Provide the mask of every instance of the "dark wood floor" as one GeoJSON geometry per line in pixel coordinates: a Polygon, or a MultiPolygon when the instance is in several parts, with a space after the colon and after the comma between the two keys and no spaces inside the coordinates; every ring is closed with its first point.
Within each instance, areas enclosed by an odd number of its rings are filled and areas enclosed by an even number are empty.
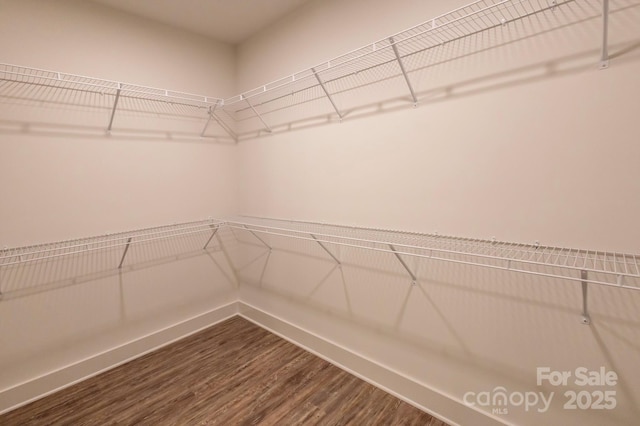
{"type": "Polygon", "coordinates": [[[179,425],[307,425],[312,424],[335,425],[416,425],[447,426],[440,421],[355,377],[240,317],[235,317],[195,335],[1,416],[0,425],[50,425],[57,424],[90,425],[118,424],[179,425]]]}

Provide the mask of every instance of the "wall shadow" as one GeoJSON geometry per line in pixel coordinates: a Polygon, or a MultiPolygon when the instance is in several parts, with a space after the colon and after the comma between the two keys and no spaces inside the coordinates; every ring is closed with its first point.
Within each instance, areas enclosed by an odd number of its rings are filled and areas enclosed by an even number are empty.
{"type": "MultiPolygon", "coordinates": [[[[248,133],[240,133],[238,142],[248,142],[255,139],[264,138],[284,133],[304,130],[355,120],[364,119],[405,110],[409,110],[443,102],[451,101],[547,80],[573,75],[597,68],[596,58],[600,51],[593,49],[562,58],[538,63],[454,83],[417,92],[418,106],[414,105],[413,100],[405,94],[397,97],[348,109],[342,112],[342,118],[332,113],[292,121],[285,124],[271,126],[272,132],[260,131],[248,133]]],[[[621,63],[640,61],[640,55],[630,55],[640,51],[640,39],[635,41],[611,47],[614,53],[609,57],[621,63]]]]}
{"type": "MultiPolygon", "coordinates": [[[[489,377],[496,384],[509,384],[530,390],[535,389],[535,381],[531,382],[532,371],[513,362],[506,363],[480,352],[469,339],[469,327],[481,324],[491,327],[496,318],[491,311],[496,308],[511,312],[513,316],[501,319],[526,328],[528,338],[543,346],[553,344],[545,330],[551,330],[564,336],[582,336],[577,341],[568,340],[563,347],[554,347],[549,350],[580,353],[591,339],[601,348],[607,368],[628,372],[629,367],[618,364],[598,330],[616,329],[615,336],[622,346],[628,346],[633,340],[623,328],[640,329],[640,316],[628,315],[634,307],[619,304],[631,290],[604,288],[606,298],[615,305],[603,311],[601,306],[592,312],[593,325],[587,326],[580,324],[581,295],[579,283],[464,265],[457,265],[423,258],[409,264],[418,279],[415,286],[391,253],[385,253],[383,258],[359,249],[342,249],[339,265],[312,242],[287,242],[284,237],[270,237],[267,241],[272,248],[267,257],[265,248],[240,230],[234,234],[250,262],[231,259],[240,281],[240,289],[244,286],[253,297],[264,298],[268,306],[290,305],[293,312],[307,312],[315,318],[322,316],[336,328],[357,328],[366,333],[378,335],[391,345],[408,348],[413,353],[424,353],[430,359],[441,359],[464,370],[471,369],[489,377]],[[437,339],[423,333],[415,333],[418,323],[408,328],[406,322],[416,321],[416,309],[428,311],[442,328],[437,339]],[[374,306],[393,305],[394,312],[375,311],[374,315],[362,315],[362,307],[368,304],[374,306]],[[329,297],[315,298],[326,286],[333,286],[329,297]],[[304,272],[282,272],[286,267],[299,268],[304,272]],[[273,272],[264,274],[265,268],[273,272]]],[[[629,403],[637,402],[638,395],[631,383],[618,388],[619,396],[629,403]]],[[[593,413],[604,421],[611,421],[610,413],[593,413]]],[[[265,308],[267,313],[286,318],[286,314],[265,308]]],[[[536,389],[548,392],[559,390],[549,386],[542,386],[536,389]]],[[[576,358],[574,368],[586,361],[576,358]]],[[[499,338],[487,331],[486,339],[499,338]]],[[[630,349],[638,352],[638,346],[631,344],[630,349]]]]}
{"type": "Polygon", "coordinates": [[[143,243],[130,249],[121,268],[117,267],[123,255],[123,248],[74,254],[58,258],[0,267],[0,283],[2,290],[0,309],[4,318],[2,324],[2,341],[12,348],[3,353],[1,362],[4,368],[21,367],[32,362],[40,367],[43,353],[55,358],[74,360],[74,348],[92,353],[94,345],[112,345],[119,335],[134,336],[140,330],[147,332],[208,310],[234,301],[237,297],[237,284],[218,240],[213,240],[204,248],[211,235],[207,231],[143,243]],[[23,344],[25,334],[33,337],[23,344]],[[46,334],[38,338],[38,333],[46,334]]]}

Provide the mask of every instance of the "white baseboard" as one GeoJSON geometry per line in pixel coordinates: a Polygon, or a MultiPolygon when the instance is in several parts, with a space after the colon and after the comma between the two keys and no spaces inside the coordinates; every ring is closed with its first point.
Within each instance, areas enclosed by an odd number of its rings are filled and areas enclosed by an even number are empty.
{"type": "Polygon", "coordinates": [[[430,388],[378,363],[291,323],[243,302],[237,301],[220,307],[141,337],[25,382],[0,391],[0,414],[5,413],[142,356],[232,317],[238,315],[312,353],[344,370],[451,425],[489,425],[504,424],[497,419],[487,414],[474,409],[449,396],[430,388]]]}
{"type": "Polygon", "coordinates": [[[238,302],[233,302],[190,318],[123,344],[30,380],[0,391],[0,414],[7,412],[29,403],[118,366],[177,341],[227,319],[237,315],[238,311],[238,302]]]}
{"type": "Polygon", "coordinates": [[[248,304],[240,301],[238,307],[240,316],[306,350],[365,381],[451,425],[503,425],[503,421],[471,407],[437,390],[432,389],[357,353],[301,328],[296,325],[248,304]]]}

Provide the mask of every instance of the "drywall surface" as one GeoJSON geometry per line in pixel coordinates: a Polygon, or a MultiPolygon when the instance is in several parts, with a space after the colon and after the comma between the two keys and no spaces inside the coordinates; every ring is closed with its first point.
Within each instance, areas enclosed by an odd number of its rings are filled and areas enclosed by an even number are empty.
{"type": "MultiPolygon", "coordinates": [[[[49,100],[34,108],[23,99],[4,99],[2,106],[1,146],[2,180],[13,185],[3,185],[0,194],[3,201],[1,209],[0,244],[12,246],[202,219],[212,215],[223,215],[237,211],[235,182],[236,156],[233,147],[192,138],[181,138],[182,134],[196,126],[198,134],[204,124],[179,121],[159,104],[149,105],[155,116],[117,111],[114,117],[112,136],[104,134],[111,116],[111,103],[101,104],[100,95],[81,92],[47,90],[46,86],[21,87],[7,91],[11,95],[49,100]]],[[[234,92],[235,61],[233,47],[120,13],[91,2],[75,1],[0,1],[0,62],[193,93],[226,96],[234,92]]]]}
{"type": "MultiPolygon", "coordinates": [[[[378,99],[389,91],[386,83],[355,91],[354,96],[375,100],[370,104],[345,110],[341,125],[318,124],[307,129],[262,137],[241,145],[243,212],[288,218],[396,228],[480,238],[496,237],[500,240],[637,253],[640,230],[634,225],[640,203],[633,195],[640,189],[633,162],[639,156],[637,141],[638,76],[637,21],[639,13],[637,5],[611,15],[610,32],[612,61],[609,70],[598,71],[601,26],[597,8],[590,20],[540,34],[517,35],[518,26],[526,27],[526,20],[514,25],[512,38],[502,46],[497,34],[494,44],[472,38],[461,45],[450,43],[431,53],[441,62],[411,76],[420,105],[414,110],[407,89],[391,99],[378,99]],[[486,49],[476,53],[475,43],[486,49]]],[[[249,40],[238,48],[239,89],[248,90],[268,81],[314,65],[384,36],[387,21],[403,23],[425,19],[465,3],[457,2],[406,2],[402,7],[381,2],[350,1],[311,2],[290,18],[249,40]],[[332,18],[332,32],[324,25],[332,18]]],[[[558,9],[558,13],[571,15],[571,9],[558,9]]],[[[356,101],[344,99],[346,105],[356,101]]]]}
{"type": "MultiPolygon", "coordinates": [[[[3,87],[0,134],[0,246],[15,247],[196,220],[236,212],[236,152],[233,146],[180,137],[197,123],[178,123],[156,104],[158,115],[142,116],[117,111],[112,136],[105,133],[112,107],[99,103],[100,93],[54,90],[44,85],[3,87]],[[123,135],[117,132],[142,121],[146,126],[123,135]],[[28,98],[43,96],[48,101],[34,107],[28,98]]],[[[0,306],[0,392],[26,382],[236,300],[236,287],[216,239],[203,251],[208,235],[199,234],[131,246],[121,270],[116,269],[125,249],[94,252],[22,266],[0,268],[1,301],[0,306]]],[[[24,1],[0,1],[0,62],[188,92],[225,96],[234,92],[234,48],[130,16],[84,1],[24,1]]]]}
{"type": "MultiPolygon", "coordinates": [[[[629,2],[610,19],[610,69],[598,70],[601,34],[600,2],[588,2],[596,13],[548,32],[540,22],[581,14],[585,1],[563,9],[432,50],[436,63],[412,75],[420,105],[414,109],[408,93],[395,93],[400,84],[364,87],[355,95],[339,94],[335,100],[346,116],[341,124],[335,118],[292,130],[284,129],[240,143],[241,212],[251,215],[438,233],[449,235],[623,252],[640,253],[637,218],[640,214],[639,130],[640,5],[629,2]],[[516,34],[528,25],[542,25],[540,32],[516,34]]],[[[342,251],[342,273],[321,248],[266,239],[275,247],[270,253],[248,234],[245,255],[237,260],[241,300],[406,375],[463,403],[465,398],[495,418],[513,424],[635,424],[640,404],[640,372],[637,363],[640,295],[633,291],[590,287],[591,327],[580,324],[581,296],[579,284],[427,261],[411,263],[419,278],[415,287],[394,257],[342,251]],[[468,399],[500,387],[509,392],[555,392],[552,406],[544,412],[514,404],[504,407],[468,399]],[[613,409],[569,409],[567,392],[615,391],[618,405],[613,409]],[[579,368],[614,370],[619,378],[615,385],[578,386],[574,379],[579,368]],[[572,372],[566,385],[537,384],[537,368],[572,372]]],[[[315,1],[238,47],[238,87],[243,91],[323,61],[467,2],[397,2],[348,0],[344,1],[315,1]]]]}
{"type": "Polygon", "coordinates": [[[94,77],[219,97],[227,97],[235,94],[234,80],[235,76],[234,48],[226,44],[115,10],[95,3],[78,0],[65,0],[53,2],[38,0],[15,1],[4,0],[0,2],[2,25],[2,62],[94,77]]]}

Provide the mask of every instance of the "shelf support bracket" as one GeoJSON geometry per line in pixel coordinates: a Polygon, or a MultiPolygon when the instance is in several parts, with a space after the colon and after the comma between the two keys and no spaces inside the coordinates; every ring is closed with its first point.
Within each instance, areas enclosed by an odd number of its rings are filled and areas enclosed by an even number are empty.
{"type": "Polygon", "coordinates": [[[237,143],[238,141],[238,136],[219,118],[214,110],[211,114],[212,117],[228,135],[237,143]]]}
{"type": "Polygon", "coordinates": [[[603,36],[601,54],[601,58],[600,62],[599,69],[605,69],[609,67],[608,41],[608,27],[609,5],[609,0],[603,0],[602,24],[603,26],[603,36]]]}
{"type": "Polygon", "coordinates": [[[107,130],[107,134],[111,132],[115,115],[121,92],[121,85],[122,84],[118,83],[118,88],[116,92],[116,95],[112,109],[108,126],[107,130]]]}
{"type": "Polygon", "coordinates": [[[262,123],[265,129],[268,133],[272,133],[272,130],[255,108],[251,103],[248,98],[247,98],[243,96],[244,99],[257,117],[262,123]]]}
{"type": "Polygon", "coordinates": [[[590,325],[591,321],[588,311],[587,303],[588,297],[588,285],[587,278],[588,280],[588,275],[587,271],[583,270],[581,272],[582,299],[583,303],[582,310],[583,308],[581,323],[585,325],[590,325]]]}
{"type": "Polygon", "coordinates": [[[129,237],[126,244],[121,260],[119,264],[118,269],[121,269],[129,248],[132,240],[132,237],[129,237]]]}
{"type": "Polygon", "coordinates": [[[396,44],[392,36],[389,40],[391,44],[394,53],[397,61],[401,70],[406,83],[409,89],[411,96],[413,100],[414,106],[417,106],[418,102],[417,97],[415,93],[401,58],[396,44]]]}
{"type": "Polygon", "coordinates": [[[340,120],[344,119],[342,114],[336,105],[332,97],[328,91],[324,83],[319,76],[316,71],[315,68],[311,69],[314,75],[320,86],[324,92],[340,119],[340,120]]]}
{"type": "Polygon", "coordinates": [[[341,262],[337,259],[335,255],[332,254],[322,242],[317,239],[315,235],[311,234],[309,234],[319,245],[338,265],[341,265],[341,262]]]}
{"type": "Polygon", "coordinates": [[[271,251],[272,249],[273,248],[269,245],[262,239],[252,230],[250,229],[245,225],[243,225],[244,229],[245,229],[249,232],[266,247],[271,251]]]}
{"type": "Polygon", "coordinates": [[[388,246],[406,271],[410,276],[412,280],[412,285],[415,285],[417,281],[417,278],[405,262],[397,252],[395,248],[392,244],[389,244],[388,246]]]}
{"type": "Polygon", "coordinates": [[[203,250],[206,250],[211,241],[218,231],[219,229],[219,227],[215,227],[214,229],[214,225],[210,225],[210,226],[213,230],[213,232],[207,241],[203,248],[203,250]]]}
{"type": "Polygon", "coordinates": [[[208,112],[208,118],[200,135],[202,137],[206,136],[205,135],[205,133],[210,123],[213,118],[213,114],[216,106],[214,104],[214,107],[209,107],[208,112]]]}

